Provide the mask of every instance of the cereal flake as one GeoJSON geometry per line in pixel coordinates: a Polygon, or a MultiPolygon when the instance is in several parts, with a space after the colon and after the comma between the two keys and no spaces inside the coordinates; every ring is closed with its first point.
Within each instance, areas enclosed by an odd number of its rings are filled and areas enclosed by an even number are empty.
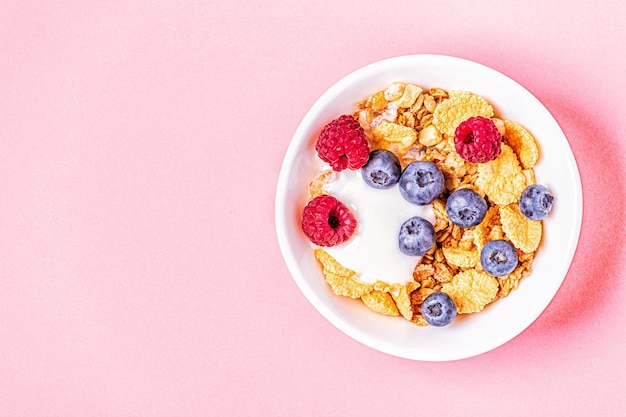
{"type": "Polygon", "coordinates": [[[447,283],[442,286],[442,291],[448,294],[453,299],[457,306],[457,313],[462,314],[473,313],[481,311],[488,304],[492,302],[495,298],[499,288],[499,284],[496,278],[485,272],[474,269],[468,269],[468,270],[460,272],[454,276],[451,282],[447,283]]]}
{"type": "Polygon", "coordinates": [[[326,281],[331,287],[335,294],[352,298],[359,298],[373,290],[372,285],[358,282],[358,273],[346,268],[337,261],[329,254],[321,248],[315,248],[315,256],[322,266],[322,271],[326,281]]]}
{"type": "Polygon", "coordinates": [[[392,298],[395,302],[399,312],[405,319],[410,321],[413,316],[413,312],[411,303],[410,294],[417,289],[420,285],[414,281],[409,281],[406,285],[402,286],[397,293],[391,293],[392,298]]]}
{"type": "Polygon", "coordinates": [[[366,306],[375,312],[385,315],[395,316],[401,315],[400,314],[392,297],[389,293],[375,290],[371,292],[363,295],[362,294],[361,299],[366,306]]]}
{"type": "Polygon", "coordinates": [[[442,101],[435,109],[433,113],[433,124],[443,133],[449,136],[453,136],[458,125],[470,117],[479,116],[490,118],[494,115],[493,107],[484,98],[465,91],[454,91],[450,93],[449,98],[442,101]]]}
{"type": "Polygon", "coordinates": [[[443,247],[442,251],[446,260],[450,265],[462,268],[470,268],[475,266],[480,260],[480,253],[476,250],[466,250],[462,248],[458,247],[443,247]]]}
{"type": "Polygon", "coordinates": [[[533,220],[529,219],[522,214],[517,204],[512,204],[505,206],[499,206],[500,219],[505,236],[508,238],[515,247],[527,253],[535,251],[539,246],[542,235],[542,225],[541,221],[533,220]]]}
{"type": "Polygon", "coordinates": [[[386,149],[399,155],[405,154],[408,150],[417,140],[417,133],[413,128],[385,121],[384,121],[373,129],[371,138],[373,147],[375,149],[386,149]]]}
{"type": "Polygon", "coordinates": [[[476,180],[476,184],[489,198],[494,204],[503,205],[509,204],[517,201],[526,187],[526,179],[522,171],[516,156],[512,149],[507,144],[502,144],[502,149],[500,155],[494,160],[484,163],[478,164],[478,176],[476,180]]]}
{"type": "Polygon", "coordinates": [[[516,123],[506,120],[504,122],[505,127],[504,142],[508,144],[513,150],[517,156],[522,167],[526,169],[534,167],[539,157],[539,150],[536,142],[533,136],[522,126],[516,123]]]}

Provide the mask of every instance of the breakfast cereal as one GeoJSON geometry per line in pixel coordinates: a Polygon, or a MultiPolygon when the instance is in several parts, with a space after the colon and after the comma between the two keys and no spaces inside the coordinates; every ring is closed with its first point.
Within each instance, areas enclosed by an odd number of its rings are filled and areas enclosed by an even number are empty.
{"type": "MultiPolygon", "coordinates": [[[[536,183],[534,167],[539,158],[539,148],[532,134],[520,124],[496,117],[494,108],[486,99],[467,91],[447,91],[441,88],[426,88],[410,83],[394,82],[383,90],[375,92],[358,104],[351,117],[358,122],[360,133],[352,130],[356,127],[343,116],[329,124],[328,132],[350,131],[351,138],[366,137],[368,149],[389,151],[396,157],[403,172],[407,166],[417,161],[432,162],[443,175],[443,192],[428,204],[431,214],[427,216],[433,227],[435,236],[430,249],[415,257],[413,271],[409,276],[363,281],[358,267],[348,268],[341,264],[341,251],[314,244],[314,252],[328,286],[337,295],[361,300],[369,310],[388,316],[400,316],[419,326],[432,324],[421,305],[431,294],[443,292],[452,299],[458,314],[478,313],[491,303],[517,289],[522,279],[530,275],[532,262],[541,242],[543,230],[542,221],[529,219],[520,210],[518,203],[523,190],[536,183]],[[467,187],[488,204],[472,226],[455,223],[448,212],[447,202],[453,192],[467,187]],[[485,260],[482,254],[486,244],[495,241],[509,242],[518,254],[507,273],[499,276],[493,272],[491,263],[509,261],[495,258],[485,260]],[[485,137],[470,144],[459,133],[460,126],[469,124],[471,129],[486,129],[485,137]],[[467,152],[483,152],[476,163],[465,157],[467,152]],[[467,149],[460,150],[463,146],[475,146],[467,149]]],[[[319,174],[311,180],[308,190],[308,201],[337,190],[331,186],[343,172],[323,164],[319,174]]],[[[340,141],[322,145],[329,147],[340,157],[363,154],[363,139],[344,143],[340,141]]],[[[331,235],[334,227],[341,228],[341,221],[330,212],[328,222],[332,227],[322,231],[331,235]]],[[[364,178],[363,181],[387,181],[387,178],[364,178]]],[[[358,241],[360,232],[358,228],[355,236],[346,238],[358,241]]],[[[360,207],[353,207],[357,220],[360,214],[360,207]]],[[[361,160],[356,171],[368,163],[361,160]]],[[[388,187],[399,187],[393,182],[388,187]]]]}

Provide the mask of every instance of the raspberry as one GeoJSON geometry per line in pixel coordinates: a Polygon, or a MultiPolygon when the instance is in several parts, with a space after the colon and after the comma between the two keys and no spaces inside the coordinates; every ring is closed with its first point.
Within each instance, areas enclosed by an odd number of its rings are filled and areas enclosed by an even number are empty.
{"type": "Polygon", "coordinates": [[[369,145],[363,129],[357,120],[352,115],[343,115],[329,123],[324,127],[319,136],[315,147],[320,158],[325,162],[329,163],[334,171],[341,171],[347,168],[354,170],[361,168],[368,160],[369,156],[369,145]]]}
{"type": "Polygon", "coordinates": [[[502,138],[495,124],[491,119],[479,116],[469,118],[463,122],[456,128],[454,140],[456,152],[467,161],[477,163],[484,163],[496,159],[501,151],[501,144],[502,138]]]}
{"type": "Polygon", "coordinates": [[[305,206],[302,217],[302,230],[312,243],[321,246],[335,246],[348,240],[356,230],[357,222],[350,209],[334,197],[329,195],[320,195],[312,200],[305,206]]]}

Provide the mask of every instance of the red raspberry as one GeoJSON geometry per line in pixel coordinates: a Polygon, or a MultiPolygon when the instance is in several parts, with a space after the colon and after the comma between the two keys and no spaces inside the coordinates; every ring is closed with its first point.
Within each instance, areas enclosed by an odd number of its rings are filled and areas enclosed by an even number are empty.
{"type": "Polygon", "coordinates": [[[454,140],[456,151],[462,158],[470,162],[479,163],[484,163],[496,159],[501,151],[501,145],[502,137],[493,121],[491,119],[479,116],[469,118],[463,122],[456,128],[454,140]]]}
{"type": "Polygon", "coordinates": [[[368,160],[369,156],[369,145],[363,129],[357,120],[352,115],[343,115],[329,123],[324,127],[319,136],[315,147],[320,158],[325,162],[329,163],[334,171],[341,171],[347,168],[354,170],[361,168],[368,160]]]}
{"type": "Polygon", "coordinates": [[[335,246],[348,240],[356,230],[357,222],[350,209],[334,197],[329,195],[320,195],[312,200],[305,206],[302,217],[302,230],[312,243],[321,246],[335,246]]]}

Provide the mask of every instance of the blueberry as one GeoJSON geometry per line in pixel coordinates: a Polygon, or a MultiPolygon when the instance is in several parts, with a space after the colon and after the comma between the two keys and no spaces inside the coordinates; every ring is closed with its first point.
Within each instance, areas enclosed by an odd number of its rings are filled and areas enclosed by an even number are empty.
{"type": "Polygon", "coordinates": [[[460,227],[467,228],[478,225],[484,219],[487,209],[487,204],[483,198],[474,190],[467,188],[462,188],[453,192],[448,198],[446,205],[446,211],[452,223],[460,227]]]}
{"type": "Polygon", "coordinates": [[[424,318],[431,326],[441,327],[450,324],[457,315],[457,307],[453,299],[447,294],[443,292],[434,292],[425,299],[421,306],[421,311],[424,318]]]}
{"type": "Polygon", "coordinates": [[[399,161],[395,154],[387,150],[380,149],[370,152],[368,161],[361,169],[361,173],[365,183],[374,188],[381,189],[389,188],[395,185],[399,180],[401,173],[401,166],[399,161]]]}
{"type": "Polygon", "coordinates": [[[400,178],[399,185],[401,195],[409,202],[419,205],[424,205],[429,204],[443,192],[444,184],[444,179],[443,175],[439,169],[434,163],[425,161],[415,161],[408,165],[404,170],[400,178]]]}
{"type": "Polygon", "coordinates": [[[488,242],[483,248],[481,252],[481,264],[484,270],[490,274],[497,277],[503,276],[513,271],[518,266],[518,253],[512,244],[505,240],[494,240],[488,242]]]}
{"type": "Polygon", "coordinates": [[[548,215],[552,208],[554,198],[548,191],[544,185],[534,184],[526,188],[520,197],[519,204],[520,211],[528,218],[532,220],[543,220],[548,215]]]}
{"type": "Polygon", "coordinates": [[[418,216],[416,216],[409,219],[402,224],[398,237],[399,247],[404,254],[412,256],[420,256],[429,251],[435,242],[435,233],[433,225],[425,219],[418,216]]]}

